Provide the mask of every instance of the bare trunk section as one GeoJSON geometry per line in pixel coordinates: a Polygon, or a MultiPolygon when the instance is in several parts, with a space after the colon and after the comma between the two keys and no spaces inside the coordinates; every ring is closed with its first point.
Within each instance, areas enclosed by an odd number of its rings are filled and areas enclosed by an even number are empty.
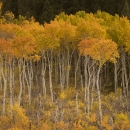
{"type": "Polygon", "coordinates": [[[102,127],[102,110],[101,103],[100,90],[99,80],[101,67],[99,66],[97,73],[97,79],[96,83],[97,87],[97,95],[98,99],[99,111],[99,120],[102,127]]]}
{"type": "Polygon", "coordinates": [[[21,102],[22,90],[23,90],[22,79],[22,58],[18,61],[19,75],[19,83],[20,87],[19,92],[18,102],[18,106],[20,106],[21,102]]]}
{"type": "Polygon", "coordinates": [[[115,93],[116,95],[116,91],[118,86],[118,82],[117,77],[118,77],[117,70],[117,65],[118,64],[114,63],[114,77],[115,89],[115,93]]]}
{"type": "Polygon", "coordinates": [[[116,107],[116,102],[117,90],[118,84],[117,75],[118,77],[117,70],[117,63],[114,63],[114,86],[115,88],[114,87],[115,91],[114,99],[115,97],[114,103],[114,107],[116,107]]]}
{"type": "Polygon", "coordinates": [[[11,115],[13,115],[13,113],[12,108],[14,103],[13,98],[13,73],[12,68],[13,68],[12,64],[13,66],[12,61],[9,66],[9,79],[10,93],[10,107],[11,115]]]}
{"type": "Polygon", "coordinates": [[[28,72],[29,86],[28,94],[29,96],[29,104],[31,104],[32,100],[31,94],[32,94],[33,80],[33,68],[32,64],[33,64],[31,59],[27,65],[28,67],[27,68],[28,72]]]}
{"type": "Polygon", "coordinates": [[[84,63],[85,61],[84,66],[84,71],[85,83],[85,93],[84,100],[86,103],[87,99],[86,96],[87,98],[87,92],[86,94],[88,80],[87,68],[88,60],[87,56],[86,55],[85,59],[84,63]]]}
{"type": "Polygon", "coordinates": [[[42,69],[41,73],[42,77],[42,82],[43,94],[46,99],[46,84],[45,80],[46,66],[46,58],[44,54],[42,57],[42,69]]]}
{"type": "Polygon", "coordinates": [[[81,86],[83,91],[84,86],[83,88],[83,76],[82,75],[80,76],[81,82],[81,86]]]}
{"type": "Polygon", "coordinates": [[[4,82],[4,91],[3,100],[3,104],[2,115],[5,115],[5,109],[6,99],[7,87],[7,81],[4,74],[3,75],[3,71],[2,74],[4,82]]]}
{"type": "Polygon", "coordinates": [[[53,103],[53,93],[52,80],[52,50],[48,51],[47,52],[48,63],[49,71],[49,80],[50,88],[51,100],[53,103]]]}
{"type": "MultiPolygon", "coordinates": [[[[79,66],[80,60],[80,56],[79,54],[78,59],[76,62],[75,67],[75,89],[77,86],[77,73],[79,66]]],[[[81,79],[81,83],[82,89],[83,89],[82,83],[83,84],[81,79]]],[[[81,78],[82,80],[82,77],[81,78]]]]}
{"type": "Polygon", "coordinates": [[[60,84],[61,92],[64,90],[65,78],[65,69],[64,71],[65,67],[65,60],[64,62],[65,58],[65,55],[63,51],[62,55],[60,49],[59,52],[58,56],[59,58],[58,57],[59,67],[60,80],[60,84]]]}
{"type": "MultiPolygon", "coordinates": [[[[95,63],[93,63],[93,67],[92,70],[93,68],[92,72],[93,70],[92,79],[92,86],[91,99],[91,107],[92,107],[94,100],[94,93],[96,85],[96,70],[95,66],[96,68],[95,63]]],[[[93,62],[94,62],[94,61],[93,60],[93,62]]]]}
{"type": "Polygon", "coordinates": [[[55,82],[57,86],[58,84],[58,83],[59,79],[58,81],[59,76],[58,63],[58,56],[55,56],[55,82]]]}
{"type": "Polygon", "coordinates": [[[90,110],[90,86],[92,82],[93,70],[92,72],[93,63],[89,58],[89,63],[87,68],[88,70],[88,79],[87,92],[87,102],[88,106],[87,111],[88,116],[89,116],[90,110]]]}
{"type": "Polygon", "coordinates": [[[123,89],[125,96],[128,96],[128,78],[126,68],[126,55],[124,51],[124,49],[122,46],[121,51],[121,55],[122,69],[122,84],[124,91],[123,89]]]}
{"type": "Polygon", "coordinates": [[[2,58],[1,65],[2,71],[3,83],[4,81],[3,95],[3,100],[2,113],[3,117],[4,116],[6,111],[5,110],[6,101],[7,87],[7,67],[6,63],[2,63],[4,62],[2,58]],[[5,71],[4,72],[4,70],[5,70],[5,71]]]}
{"type": "Polygon", "coordinates": [[[88,72],[88,67],[89,57],[87,56],[85,56],[84,66],[84,70],[85,84],[85,93],[84,97],[85,105],[85,112],[86,114],[86,109],[87,109],[87,113],[89,116],[89,107],[90,109],[89,104],[89,90],[88,86],[89,88],[88,83],[89,78],[88,75],[89,77],[88,72]],[[87,108],[86,107],[87,105],[87,108]]]}
{"type": "Polygon", "coordinates": [[[23,59],[23,71],[22,69],[23,73],[22,79],[23,89],[23,94],[25,95],[26,94],[26,90],[25,79],[25,72],[26,74],[25,69],[25,59],[23,59]]]}
{"type": "Polygon", "coordinates": [[[66,56],[67,60],[66,58],[67,63],[66,70],[66,88],[68,91],[69,83],[70,73],[71,65],[72,57],[75,50],[75,47],[72,51],[71,49],[71,54],[69,49],[66,45],[67,51],[67,58],[66,56]]]}
{"type": "Polygon", "coordinates": [[[67,54],[66,63],[67,61],[66,70],[66,89],[68,90],[69,83],[70,69],[71,63],[71,59],[68,48],[67,49],[67,54]]]}
{"type": "Polygon", "coordinates": [[[128,113],[128,103],[127,99],[128,95],[128,78],[126,68],[126,55],[123,47],[121,47],[121,54],[122,68],[122,80],[123,94],[124,94],[126,103],[127,111],[128,113]]]}

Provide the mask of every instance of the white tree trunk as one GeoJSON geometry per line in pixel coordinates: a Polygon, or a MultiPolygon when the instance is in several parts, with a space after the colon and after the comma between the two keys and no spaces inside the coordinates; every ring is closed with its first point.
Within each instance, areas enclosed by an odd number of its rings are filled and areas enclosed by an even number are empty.
{"type": "Polygon", "coordinates": [[[117,65],[118,64],[114,63],[114,77],[115,89],[115,93],[116,95],[116,90],[118,86],[118,82],[117,77],[118,76],[117,73],[117,65]]]}
{"type": "Polygon", "coordinates": [[[80,77],[81,81],[81,85],[82,91],[84,87],[83,84],[83,76],[81,75],[80,77]]]}
{"type": "Polygon", "coordinates": [[[28,69],[29,71],[28,70],[29,82],[29,104],[31,104],[32,100],[32,96],[31,98],[32,93],[33,81],[33,71],[32,60],[30,60],[30,65],[28,69]]]}
{"type": "Polygon", "coordinates": [[[71,63],[72,57],[75,50],[75,47],[72,51],[71,49],[72,52],[70,53],[69,49],[66,45],[67,51],[67,55],[66,60],[67,64],[66,69],[67,67],[66,72],[66,87],[68,91],[69,83],[70,73],[71,63]]]}
{"type": "Polygon", "coordinates": [[[84,71],[85,83],[85,93],[84,100],[86,103],[87,99],[87,94],[86,89],[87,91],[88,80],[87,67],[88,61],[88,57],[86,55],[85,59],[84,63],[85,61],[84,66],[84,71]]]}
{"type": "MultiPolygon", "coordinates": [[[[85,105],[85,112],[86,114],[86,106],[88,102],[88,96],[90,96],[86,94],[88,94],[88,75],[87,68],[89,59],[86,55],[85,57],[84,66],[84,70],[85,84],[85,93],[84,97],[85,105]]],[[[89,103],[88,105],[88,109],[87,110],[89,110],[89,103]]]]}
{"type": "Polygon", "coordinates": [[[13,106],[13,76],[12,72],[13,74],[12,69],[12,63],[10,63],[9,68],[10,71],[9,72],[10,76],[9,74],[9,79],[10,93],[10,109],[12,116],[13,114],[12,108],[13,106]]]}
{"type": "Polygon", "coordinates": [[[19,74],[19,81],[20,85],[19,83],[20,87],[19,92],[18,102],[18,106],[20,106],[21,102],[22,90],[23,89],[22,82],[22,60],[21,58],[18,62],[19,74]]]}
{"type": "MultiPolygon", "coordinates": [[[[94,101],[94,91],[95,91],[95,86],[96,86],[96,70],[95,70],[96,69],[95,67],[97,66],[95,66],[95,62],[93,66],[93,74],[92,74],[92,80],[94,80],[92,81],[92,92],[91,92],[91,107],[92,107],[94,101]]],[[[93,61],[94,62],[94,61],[93,61]]]]}
{"type": "Polygon", "coordinates": [[[98,99],[99,111],[99,115],[100,123],[102,126],[102,108],[101,103],[100,90],[99,80],[100,74],[100,69],[101,71],[100,65],[97,72],[97,80],[96,84],[97,86],[97,95],[98,99]]]}
{"type": "MultiPolygon", "coordinates": [[[[75,89],[77,86],[77,73],[79,66],[80,60],[80,56],[79,54],[78,59],[75,66],[75,89]]],[[[82,84],[81,82],[81,85],[83,88],[82,84]]],[[[81,76],[81,78],[82,78],[82,77],[81,76]]],[[[81,79],[81,81],[82,81],[82,80],[81,79]]]]}
{"type": "Polygon", "coordinates": [[[121,50],[121,54],[122,68],[122,83],[124,91],[125,96],[128,96],[128,78],[126,70],[126,57],[125,59],[126,55],[124,51],[124,49],[122,46],[121,50]]]}
{"type": "Polygon", "coordinates": [[[47,52],[48,63],[49,69],[49,77],[50,91],[52,103],[53,101],[53,92],[52,79],[52,50],[51,50],[47,52]]]}
{"type": "Polygon", "coordinates": [[[2,111],[2,115],[5,115],[5,109],[6,101],[7,87],[7,73],[6,62],[5,65],[3,68],[3,61],[1,61],[2,63],[1,62],[2,71],[2,75],[4,83],[4,87],[3,90],[4,88],[3,93],[4,91],[3,96],[3,104],[2,111]],[[6,68],[5,69],[5,72],[3,72],[4,67],[6,68]]]}
{"type": "Polygon", "coordinates": [[[46,98],[46,84],[45,80],[46,66],[46,59],[44,55],[42,58],[42,69],[41,73],[42,77],[42,85],[44,97],[46,98]]]}
{"type": "Polygon", "coordinates": [[[65,60],[64,62],[65,58],[65,55],[63,51],[62,55],[59,49],[59,54],[58,55],[59,59],[58,57],[59,67],[60,80],[60,84],[61,92],[64,90],[65,78],[65,69],[64,71],[65,67],[65,60]]]}
{"type": "Polygon", "coordinates": [[[55,56],[55,82],[57,86],[58,84],[59,79],[57,78],[59,78],[59,74],[58,65],[59,64],[58,61],[58,56],[55,56]]]}

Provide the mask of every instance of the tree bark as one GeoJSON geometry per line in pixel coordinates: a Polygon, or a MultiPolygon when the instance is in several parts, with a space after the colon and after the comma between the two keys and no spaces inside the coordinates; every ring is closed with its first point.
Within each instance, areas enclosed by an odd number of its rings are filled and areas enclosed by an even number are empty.
{"type": "Polygon", "coordinates": [[[19,83],[20,87],[19,92],[18,102],[18,106],[20,106],[21,102],[22,90],[23,89],[22,82],[22,58],[18,61],[19,75],[19,83]]]}
{"type": "Polygon", "coordinates": [[[41,73],[42,77],[42,82],[43,94],[46,99],[46,84],[45,80],[46,68],[46,58],[44,54],[42,57],[42,69],[41,73]]]}
{"type": "Polygon", "coordinates": [[[3,93],[4,91],[3,96],[3,101],[2,114],[4,117],[5,113],[5,109],[6,101],[7,87],[7,68],[6,63],[3,63],[4,62],[2,58],[1,62],[3,62],[1,63],[2,71],[2,75],[4,83],[4,87],[3,90],[4,88],[3,93]],[[5,72],[3,72],[3,69],[5,69],[5,72]]]}
{"type": "Polygon", "coordinates": [[[11,115],[13,115],[12,106],[13,108],[13,76],[12,65],[12,61],[9,66],[9,71],[10,69],[9,74],[9,79],[10,93],[10,107],[11,115]]]}
{"type": "Polygon", "coordinates": [[[97,90],[98,101],[99,109],[99,117],[100,123],[102,126],[102,108],[101,103],[100,90],[99,80],[101,67],[99,66],[97,73],[97,82],[96,80],[97,90]]]}
{"type": "Polygon", "coordinates": [[[49,69],[49,80],[50,88],[51,100],[53,103],[53,92],[52,79],[52,50],[50,50],[48,51],[47,52],[48,63],[49,69]]]}

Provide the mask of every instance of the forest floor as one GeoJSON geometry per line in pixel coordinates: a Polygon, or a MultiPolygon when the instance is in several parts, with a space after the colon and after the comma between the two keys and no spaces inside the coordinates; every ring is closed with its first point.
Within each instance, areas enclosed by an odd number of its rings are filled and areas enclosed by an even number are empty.
{"type": "MultiPolygon", "coordinates": [[[[62,91],[61,93],[57,86],[56,89],[55,87],[56,92],[54,96],[54,101],[52,102],[49,95],[49,88],[47,91],[47,95],[38,94],[36,86],[35,88],[32,92],[32,100],[31,104],[29,104],[28,99],[28,95],[23,93],[22,98],[21,105],[22,106],[18,107],[17,98],[17,93],[15,93],[14,100],[15,102],[13,108],[13,116],[11,115],[10,108],[10,96],[8,92],[7,94],[6,105],[6,113],[5,115],[0,117],[0,130],[55,130],[96,130],[100,129],[107,130],[129,130],[130,128],[130,97],[125,98],[122,94],[122,93],[121,89],[117,89],[116,95],[114,92],[107,92],[111,89],[109,88],[104,90],[103,88],[101,96],[102,106],[102,115],[103,113],[102,123],[100,123],[99,114],[98,102],[97,95],[96,91],[94,91],[93,96],[90,92],[89,99],[89,106],[87,100],[85,103],[84,98],[84,88],[82,89],[77,89],[77,90],[72,87],[71,87],[67,90],[62,91]]],[[[2,97],[3,99],[2,93],[0,93],[0,109],[2,112],[2,97]]]]}

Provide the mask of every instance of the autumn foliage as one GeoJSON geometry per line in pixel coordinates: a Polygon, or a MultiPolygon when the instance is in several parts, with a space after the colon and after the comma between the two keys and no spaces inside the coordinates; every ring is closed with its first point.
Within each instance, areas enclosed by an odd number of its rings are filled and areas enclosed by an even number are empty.
{"type": "Polygon", "coordinates": [[[129,43],[130,39],[130,23],[127,18],[117,16],[119,15],[112,16],[107,13],[99,11],[94,14],[89,14],[83,11],[79,11],[74,15],[66,15],[64,12],[58,15],[49,23],[40,24],[32,18],[28,19],[20,15],[18,19],[14,18],[13,14],[8,12],[6,15],[11,17],[11,21],[7,21],[4,17],[1,17],[0,30],[0,114],[1,112],[0,121],[0,130],[6,129],[7,130],[66,130],[96,130],[100,129],[113,130],[126,130],[130,129],[129,110],[129,101],[130,103],[129,90],[130,60],[129,53],[130,47],[129,43]]]}
{"type": "Polygon", "coordinates": [[[85,39],[80,42],[78,46],[79,46],[79,50],[82,55],[87,55],[91,57],[95,60],[99,62],[101,62],[102,66],[103,65],[108,61],[110,61],[114,63],[119,56],[117,48],[118,47],[116,43],[111,40],[107,39],[106,40],[104,39],[100,39],[92,38],[88,37],[90,38],[85,39]]]}

